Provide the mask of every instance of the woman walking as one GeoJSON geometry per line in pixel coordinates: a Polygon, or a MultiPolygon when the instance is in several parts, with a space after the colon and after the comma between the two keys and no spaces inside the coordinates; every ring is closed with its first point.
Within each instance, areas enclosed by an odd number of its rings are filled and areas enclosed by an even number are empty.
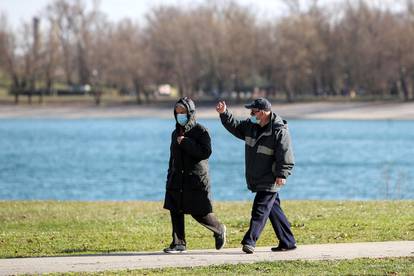
{"type": "Polygon", "coordinates": [[[164,208],[170,210],[172,229],[172,242],[169,247],[164,249],[164,253],[181,253],[186,251],[185,226],[184,215],[189,214],[197,221],[214,233],[215,245],[216,249],[219,250],[224,247],[226,240],[226,229],[225,225],[219,222],[213,212],[210,196],[210,181],[208,171],[208,159],[211,154],[211,142],[209,134],[206,128],[196,122],[195,113],[195,105],[193,101],[186,96],[177,101],[174,107],[174,114],[176,121],[176,127],[172,134],[171,140],[169,166],[168,170],[164,208]]]}

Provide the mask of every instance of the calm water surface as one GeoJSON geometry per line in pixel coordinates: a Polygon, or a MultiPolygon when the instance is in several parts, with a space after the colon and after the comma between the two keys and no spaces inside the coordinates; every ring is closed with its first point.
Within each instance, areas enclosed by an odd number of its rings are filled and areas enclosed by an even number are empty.
{"type": "MultiPolygon", "coordinates": [[[[55,119],[14,119],[0,121],[0,200],[35,200],[46,199],[69,200],[162,200],[164,193],[171,131],[174,125],[172,120],[154,119],[85,119],[77,120],[55,119]]],[[[294,172],[281,192],[282,199],[414,199],[414,121],[357,121],[289,120],[296,161],[294,172]]],[[[212,140],[213,153],[210,159],[210,170],[214,200],[243,200],[252,198],[252,194],[247,190],[244,177],[244,143],[225,131],[218,119],[198,121],[209,129],[212,140]]]]}

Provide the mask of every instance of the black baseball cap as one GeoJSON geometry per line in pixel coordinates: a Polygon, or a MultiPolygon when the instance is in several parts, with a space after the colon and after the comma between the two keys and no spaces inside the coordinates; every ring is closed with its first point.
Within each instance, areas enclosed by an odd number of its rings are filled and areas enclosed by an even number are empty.
{"type": "Polygon", "coordinates": [[[267,99],[263,98],[257,98],[259,99],[255,99],[252,103],[248,104],[245,105],[246,108],[251,109],[255,108],[261,110],[270,111],[271,109],[271,104],[267,99]]]}

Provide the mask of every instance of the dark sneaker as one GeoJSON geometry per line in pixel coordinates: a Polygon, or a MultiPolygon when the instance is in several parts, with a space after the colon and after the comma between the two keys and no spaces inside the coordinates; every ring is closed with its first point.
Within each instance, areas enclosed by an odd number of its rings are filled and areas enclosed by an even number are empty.
{"type": "Polygon", "coordinates": [[[185,253],[186,251],[186,246],[182,245],[172,245],[169,247],[164,249],[163,251],[166,253],[174,254],[179,253],[185,253]]]}
{"type": "Polygon", "coordinates": [[[288,251],[295,250],[297,248],[295,244],[293,247],[283,247],[279,245],[280,246],[274,247],[273,248],[272,246],[271,251],[275,252],[279,252],[288,251]]]}
{"type": "Polygon", "coordinates": [[[250,254],[254,253],[255,247],[250,245],[243,245],[242,250],[244,252],[247,254],[250,254]]]}
{"type": "Polygon", "coordinates": [[[222,249],[225,246],[226,242],[226,227],[223,223],[222,226],[223,229],[221,234],[214,234],[215,242],[215,248],[218,250],[222,249]]]}

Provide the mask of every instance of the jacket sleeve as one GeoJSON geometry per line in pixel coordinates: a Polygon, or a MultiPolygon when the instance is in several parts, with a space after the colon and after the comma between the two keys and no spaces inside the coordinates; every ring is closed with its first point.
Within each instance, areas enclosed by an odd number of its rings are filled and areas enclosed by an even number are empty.
{"type": "Polygon", "coordinates": [[[166,182],[168,183],[168,182],[170,178],[174,168],[173,167],[173,148],[174,140],[173,142],[174,136],[174,131],[171,136],[170,152],[169,163],[167,174],[167,178],[166,182]]]}
{"type": "Polygon", "coordinates": [[[294,166],[294,157],[292,148],[290,135],[288,129],[282,128],[276,132],[276,145],[274,153],[275,157],[275,171],[276,177],[281,178],[286,178],[290,175],[292,170],[294,166]]]}
{"type": "Polygon", "coordinates": [[[203,160],[209,158],[212,152],[211,147],[211,140],[208,131],[204,130],[203,130],[201,134],[199,139],[196,140],[188,137],[186,137],[181,141],[180,146],[186,153],[199,160],[203,160]]]}
{"type": "Polygon", "coordinates": [[[223,125],[227,130],[235,136],[240,139],[245,140],[246,128],[247,130],[248,124],[248,120],[241,120],[241,121],[234,118],[233,114],[231,114],[227,109],[224,113],[220,114],[220,118],[223,125]]]}

